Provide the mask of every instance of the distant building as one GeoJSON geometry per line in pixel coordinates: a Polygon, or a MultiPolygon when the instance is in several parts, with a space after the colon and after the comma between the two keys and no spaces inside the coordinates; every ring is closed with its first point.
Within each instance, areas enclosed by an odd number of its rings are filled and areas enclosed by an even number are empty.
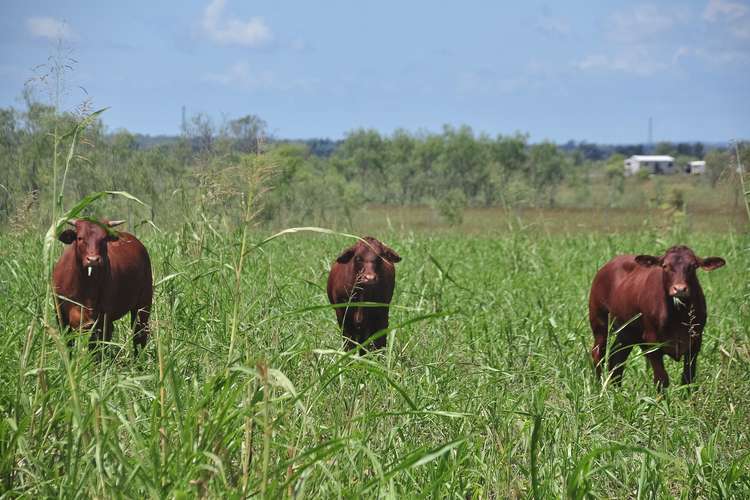
{"type": "Polygon", "coordinates": [[[685,168],[685,173],[696,175],[700,175],[705,174],[706,170],[706,161],[690,161],[685,168]]]}
{"type": "Polygon", "coordinates": [[[659,155],[634,155],[624,161],[625,171],[625,175],[634,175],[643,169],[651,174],[669,174],[674,173],[676,169],[673,156],[659,155]]]}

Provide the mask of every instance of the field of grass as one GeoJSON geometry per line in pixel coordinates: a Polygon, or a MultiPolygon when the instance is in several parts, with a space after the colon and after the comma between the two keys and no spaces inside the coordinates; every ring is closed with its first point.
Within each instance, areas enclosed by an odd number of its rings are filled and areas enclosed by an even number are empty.
{"type": "MultiPolygon", "coordinates": [[[[496,232],[410,231],[374,212],[364,226],[400,253],[387,350],[361,357],[341,352],[342,340],[324,292],[329,264],[350,239],[310,232],[284,235],[248,252],[238,273],[241,234],[224,234],[199,225],[161,235],[144,228],[143,240],[151,253],[156,285],[151,338],[143,357],[134,362],[123,320],[102,363],[95,363],[82,340],[70,353],[42,323],[46,304],[41,234],[0,234],[0,488],[6,497],[188,498],[193,497],[439,497],[472,498],[542,497],[687,498],[750,498],[750,237],[733,232],[649,229],[622,233],[540,230],[539,225],[501,224],[496,232]],[[687,243],[700,255],[724,256],[728,267],[700,275],[710,311],[694,391],[674,385],[663,395],[657,393],[642,354],[631,354],[621,388],[604,387],[594,378],[586,303],[590,282],[597,268],[617,252],[658,253],[674,243],[687,243]]],[[[682,364],[668,360],[665,365],[676,385],[682,364]]],[[[252,232],[247,241],[255,244],[268,235],[252,232]]]]}
{"type": "Polygon", "coordinates": [[[596,233],[605,234],[640,231],[656,231],[660,233],[668,233],[678,226],[681,232],[692,231],[717,233],[736,232],[746,228],[747,215],[743,206],[734,208],[730,206],[691,208],[684,213],[662,208],[525,208],[505,209],[496,207],[484,208],[467,208],[464,213],[464,221],[457,227],[453,227],[442,220],[436,210],[428,206],[418,206],[407,209],[388,206],[368,206],[359,213],[354,225],[362,231],[369,231],[378,234],[382,231],[454,232],[459,231],[466,234],[484,234],[491,233],[502,236],[519,229],[553,235],[573,235],[582,233],[596,233]]]}

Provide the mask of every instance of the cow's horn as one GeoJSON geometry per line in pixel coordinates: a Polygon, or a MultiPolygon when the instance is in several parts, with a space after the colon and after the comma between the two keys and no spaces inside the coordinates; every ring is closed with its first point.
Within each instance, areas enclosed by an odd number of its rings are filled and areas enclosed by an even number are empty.
{"type": "Polygon", "coordinates": [[[76,223],[76,219],[66,220],[67,224],[68,224],[75,227],[76,223]]]}
{"type": "Polygon", "coordinates": [[[125,223],[125,220],[113,220],[115,221],[110,221],[107,223],[110,228],[115,227],[124,223],[125,223]]]}

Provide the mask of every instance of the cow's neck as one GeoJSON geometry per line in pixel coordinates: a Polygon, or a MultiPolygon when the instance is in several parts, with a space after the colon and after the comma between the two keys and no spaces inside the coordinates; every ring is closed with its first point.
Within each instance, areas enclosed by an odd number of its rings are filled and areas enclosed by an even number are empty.
{"type": "Polygon", "coordinates": [[[354,290],[352,294],[352,301],[356,301],[360,302],[365,301],[365,302],[374,301],[372,296],[376,295],[376,290],[370,287],[355,286],[354,290]]]}
{"type": "Polygon", "coordinates": [[[93,271],[89,277],[87,267],[78,265],[78,277],[80,285],[78,289],[79,301],[87,307],[94,308],[98,305],[99,300],[106,281],[107,273],[107,266],[103,266],[93,271]]]}

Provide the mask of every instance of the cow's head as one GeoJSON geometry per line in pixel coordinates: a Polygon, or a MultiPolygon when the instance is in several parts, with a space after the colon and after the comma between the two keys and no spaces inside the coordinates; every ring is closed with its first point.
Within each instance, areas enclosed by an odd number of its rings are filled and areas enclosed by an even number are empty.
{"type": "Polygon", "coordinates": [[[67,222],[74,228],[63,230],[58,239],[65,244],[74,244],[76,258],[80,269],[86,270],[86,276],[91,276],[104,267],[107,263],[107,243],[119,239],[115,232],[107,230],[123,223],[125,221],[104,221],[100,223],[91,222],[86,220],[72,220],[67,222]]]}
{"type": "Polygon", "coordinates": [[[709,271],[725,266],[725,259],[718,257],[699,258],[691,249],[685,246],[676,246],[671,248],[661,257],[646,255],[638,255],[635,259],[637,263],[643,266],[660,266],[663,270],[664,288],[670,297],[687,298],[691,292],[691,288],[697,284],[696,269],[700,268],[709,271]]]}
{"type": "Polygon", "coordinates": [[[338,263],[345,264],[352,262],[353,270],[357,280],[357,285],[365,287],[374,285],[378,283],[381,269],[383,265],[391,266],[395,263],[401,261],[401,257],[393,250],[376,239],[368,236],[359,241],[354,245],[346,250],[336,259],[338,263]]]}

